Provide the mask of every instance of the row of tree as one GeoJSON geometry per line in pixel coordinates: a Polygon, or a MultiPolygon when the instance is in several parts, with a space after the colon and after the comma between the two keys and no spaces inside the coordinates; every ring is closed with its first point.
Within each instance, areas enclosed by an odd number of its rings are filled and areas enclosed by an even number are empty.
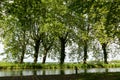
{"type": "Polygon", "coordinates": [[[69,47],[74,45],[77,46],[74,50],[72,47],[71,53],[75,54],[79,54],[83,53],[83,61],[85,64],[88,57],[88,53],[91,52],[95,53],[96,50],[99,55],[101,50],[96,49],[101,47],[104,60],[104,63],[108,63],[107,59],[108,57],[108,53],[107,48],[110,44],[114,43],[119,45],[120,43],[120,11],[120,1],[118,0],[115,1],[111,0],[1,0],[0,3],[0,32],[1,40],[4,45],[4,51],[3,56],[5,53],[7,60],[11,59],[18,62],[23,63],[26,54],[29,58],[30,56],[34,58],[34,63],[37,63],[38,58],[40,55],[43,59],[42,63],[45,63],[47,56],[54,58],[58,58],[60,60],[60,64],[63,64],[66,56],[66,52],[65,51],[66,47],[69,47]],[[95,44],[97,43],[101,44],[99,45],[95,44]]]}

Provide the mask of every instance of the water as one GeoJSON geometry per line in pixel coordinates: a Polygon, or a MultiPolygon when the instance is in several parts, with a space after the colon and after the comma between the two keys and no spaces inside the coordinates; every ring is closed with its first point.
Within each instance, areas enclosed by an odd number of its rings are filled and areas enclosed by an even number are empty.
{"type": "Polygon", "coordinates": [[[107,68],[109,69],[103,68],[94,68],[90,69],[80,69],[76,71],[76,70],[71,69],[67,69],[63,70],[57,69],[51,70],[53,69],[41,69],[33,70],[29,69],[25,70],[0,70],[0,77],[5,76],[21,76],[36,75],[54,75],[67,74],[71,74],[86,73],[95,73],[100,72],[98,73],[109,72],[120,72],[120,68],[107,68]]]}

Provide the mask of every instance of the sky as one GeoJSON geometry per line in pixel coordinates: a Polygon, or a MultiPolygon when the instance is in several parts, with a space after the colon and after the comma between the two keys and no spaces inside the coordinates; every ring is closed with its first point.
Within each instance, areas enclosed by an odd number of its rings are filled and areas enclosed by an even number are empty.
{"type": "MultiPolygon", "coordinates": [[[[3,46],[0,42],[0,52],[1,54],[4,50],[3,51],[3,46]]],[[[0,62],[4,56],[1,56],[0,54],[0,62]]]]}

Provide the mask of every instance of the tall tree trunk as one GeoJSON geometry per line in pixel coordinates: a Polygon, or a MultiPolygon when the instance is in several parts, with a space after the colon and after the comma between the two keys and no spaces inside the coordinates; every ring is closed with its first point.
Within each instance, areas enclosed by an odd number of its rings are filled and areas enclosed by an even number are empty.
{"type": "Polygon", "coordinates": [[[65,55],[65,43],[66,45],[65,39],[61,39],[60,42],[61,40],[61,53],[60,60],[60,64],[63,64],[64,63],[65,55]]]}
{"type": "Polygon", "coordinates": [[[66,57],[65,52],[65,47],[67,40],[68,32],[64,35],[66,36],[59,37],[60,42],[61,46],[60,61],[61,66],[63,63],[64,65],[65,55],[66,57]]]}
{"type": "Polygon", "coordinates": [[[44,54],[42,64],[45,64],[47,55],[48,50],[46,49],[44,49],[44,54]]]}
{"type": "Polygon", "coordinates": [[[22,51],[22,54],[20,59],[20,63],[24,63],[23,62],[25,51],[25,46],[22,51]]]}
{"type": "Polygon", "coordinates": [[[84,56],[83,63],[86,64],[87,62],[86,63],[87,60],[87,56],[88,58],[87,52],[88,48],[87,41],[84,41],[84,56]]]}
{"type": "Polygon", "coordinates": [[[103,43],[102,46],[104,57],[104,63],[107,64],[108,64],[107,58],[108,56],[107,50],[106,52],[107,43],[103,43]]]}
{"type": "Polygon", "coordinates": [[[43,43],[44,51],[42,64],[45,64],[47,55],[49,50],[50,50],[50,49],[52,45],[53,41],[51,43],[47,44],[47,45],[43,43]]]}
{"type": "Polygon", "coordinates": [[[26,49],[26,42],[25,37],[26,39],[25,35],[26,37],[25,31],[24,29],[23,36],[23,40],[21,46],[22,44],[22,53],[20,59],[20,63],[23,63],[23,61],[26,49]]]}
{"type": "Polygon", "coordinates": [[[40,44],[40,39],[36,40],[35,39],[35,43],[34,50],[35,48],[34,59],[34,63],[37,63],[38,56],[40,44]]]}

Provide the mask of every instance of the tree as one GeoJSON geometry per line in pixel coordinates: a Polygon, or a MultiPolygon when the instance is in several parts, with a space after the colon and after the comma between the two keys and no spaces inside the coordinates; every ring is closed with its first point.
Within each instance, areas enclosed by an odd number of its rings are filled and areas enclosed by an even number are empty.
{"type": "Polygon", "coordinates": [[[94,3],[95,2],[91,0],[89,1],[84,1],[74,0],[76,1],[72,2],[70,6],[68,7],[74,12],[78,14],[76,16],[80,18],[76,20],[79,20],[77,22],[79,23],[76,24],[77,32],[76,30],[77,33],[77,41],[76,40],[77,43],[80,47],[80,44],[83,48],[84,56],[83,57],[83,61],[85,65],[86,63],[86,61],[88,57],[88,51],[89,47],[88,49],[88,44],[90,44],[90,40],[92,39],[91,36],[92,38],[91,33],[92,24],[91,26],[92,22],[92,18],[91,15],[92,17],[91,13],[92,9],[91,8],[94,3]],[[78,40],[78,37],[80,39],[78,40]],[[79,43],[78,41],[79,41],[80,41],[79,43]],[[80,16],[77,16],[78,15],[80,16]]]}
{"type": "Polygon", "coordinates": [[[51,35],[51,33],[47,32],[45,34],[44,32],[44,37],[42,39],[42,43],[44,50],[43,54],[43,58],[42,63],[44,64],[46,61],[47,55],[49,50],[52,48],[54,40],[54,36],[51,35]]]}
{"type": "Polygon", "coordinates": [[[35,42],[33,43],[32,44],[34,48],[34,53],[35,51],[34,56],[34,63],[38,62],[37,61],[39,50],[40,45],[41,41],[42,33],[40,32],[41,28],[43,25],[43,23],[42,23],[45,17],[45,7],[43,5],[42,1],[40,0],[39,1],[35,0],[29,0],[23,1],[19,0],[15,0],[8,8],[8,13],[10,13],[12,15],[17,17],[19,21],[22,25],[21,29],[29,31],[29,36],[31,36],[31,39],[35,42]]]}
{"type": "Polygon", "coordinates": [[[52,21],[53,19],[52,23],[53,25],[51,29],[53,30],[53,33],[56,38],[57,36],[57,40],[59,40],[60,44],[59,42],[60,46],[60,64],[63,64],[64,63],[65,55],[65,49],[68,37],[70,29],[68,28],[70,28],[69,23],[67,20],[68,18],[67,14],[70,14],[68,13],[67,12],[67,8],[66,4],[68,4],[63,0],[55,0],[51,3],[52,7],[51,5],[52,9],[52,13],[51,11],[52,15],[52,21]]]}
{"type": "Polygon", "coordinates": [[[98,39],[101,44],[104,56],[104,63],[108,64],[107,57],[108,59],[108,55],[107,48],[108,44],[112,43],[112,40],[113,42],[115,37],[114,34],[116,33],[113,33],[117,30],[115,30],[118,25],[119,21],[117,17],[118,17],[118,3],[117,3],[113,1],[114,2],[108,1],[109,2],[102,1],[101,3],[97,3],[94,7],[98,7],[95,12],[96,12],[97,16],[96,14],[96,21],[95,26],[96,26],[95,30],[96,28],[95,33],[95,37],[96,35],[98,39]],[[115,13],[117,16],[114,15],[114,11],[115,13]]]}

